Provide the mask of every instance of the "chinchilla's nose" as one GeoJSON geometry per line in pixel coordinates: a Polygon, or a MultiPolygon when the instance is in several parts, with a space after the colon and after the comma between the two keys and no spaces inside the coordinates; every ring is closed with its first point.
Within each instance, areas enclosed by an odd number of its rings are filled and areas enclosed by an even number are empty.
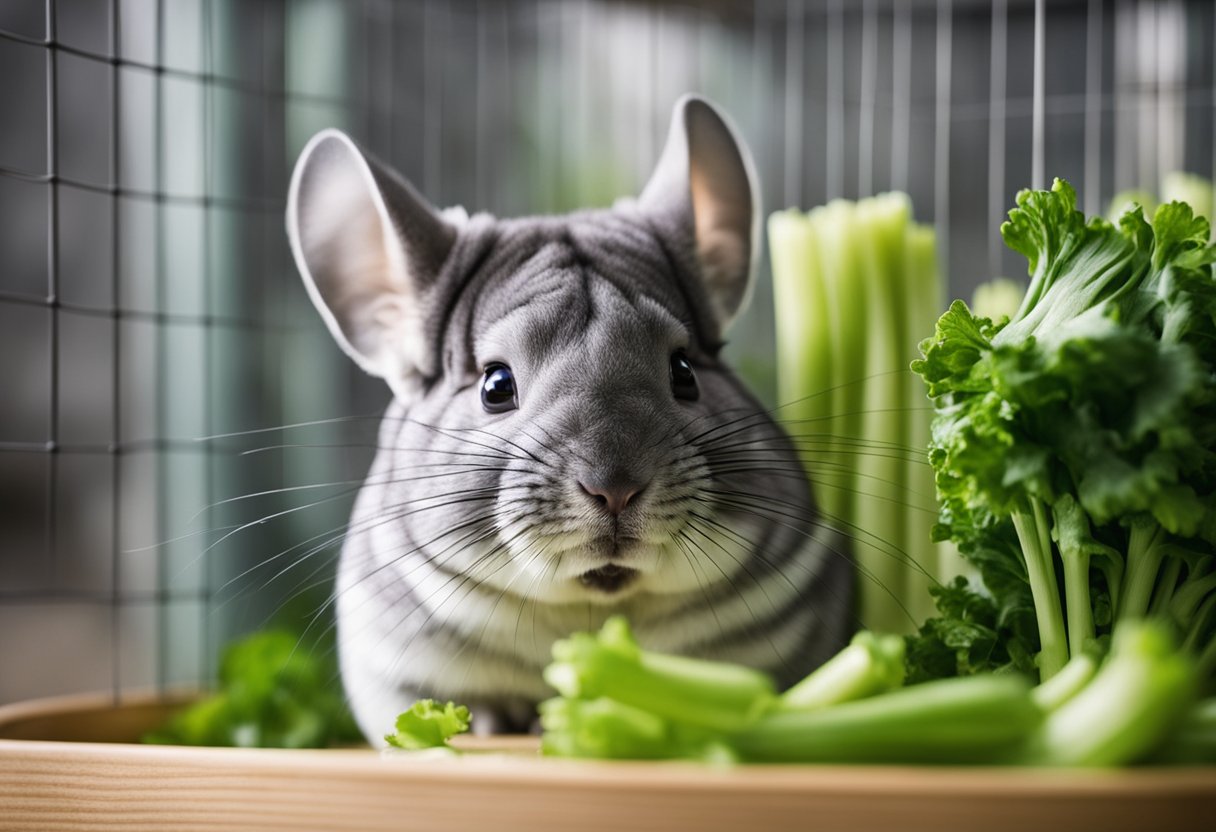
{"type": "Polygon", "coordinates": [[[600,473],[590,472],[584,473],[577,480],[580,487],[596,504],[613,516],[619,516],[636,496],[645,489],[649,482],[622,471],[600,473]]]}

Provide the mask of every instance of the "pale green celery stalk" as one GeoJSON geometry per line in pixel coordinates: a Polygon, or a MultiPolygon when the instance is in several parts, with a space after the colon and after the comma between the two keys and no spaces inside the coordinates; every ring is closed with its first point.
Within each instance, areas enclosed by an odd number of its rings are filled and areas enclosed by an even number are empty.
{"type": "MultiPolygon", "coordinates": [[[[905,531],[903,536],[909,555],[924,567],[925,572],[908,570],[904,596],[906,605],[917,624],[935,614],[935,606],[928,590],[933,581],[949,581],[959,574],[969,574],[972,570],[962,559],[953,543],[931,541],[933,527],[938,518],[933,471],[927,460],[933,411],[923,385],[908,372],[906,434],[904,443],[909,449],[906,479],[906,498],[910,504],[905,513],[905,531]]],[[[932,227],[909,223],[905,241],[906,278],[909,320],[906,332],[906,357],[902,366],[906,368],[917,355],[918,340],[933,332],[937,320],[944,308],[943,287],[938,268],[936,233],[932,227]]]]}
{"type": "Polygon", "coordinates": [[[935,763],[998,762],[1019,746],[1042,723],[1043,713],[1033,702],[1027,682],[1018,675],[981,674],[973,676],[931,681],[865,699],[816,710],[771,712],[727,740],[745,760],[760,762],[935,763]]]}
{"type": "Polygon", "coordinates": [[[857,527],[855,554],[869,578],[861,584],[862,622],[868,628],[890,632],[911,631],[918,623],[903,610],[908,597],[906,576],[914,567],[907,550],[905,516],[909,499],[904,485],[907,467],[904,453],[908,373],[907,339],[904,239],[908,216],[907,201],[898,195],[886,195],[860,201],[851,206],[855,232],[854,277],[864,284],[866,315],[862,330],[866,344],[857,420],[859,439],[850,455],[857,471],[853,521],[857,527]]]}
{"type": "MultiPolygon", "coordinates": [[[[1181,558],[1171,557],[1166,563],[1158,581],[1149,605],[1149,612],[1150,616],[1161,614],[1167,610],[1175,592],[1178,588],[1178,582],[1184,562],[1181,558]]],[[[1112,597],[1117,597],[1114,592],[1112,589],[1112,597]]]]}
{"type": "Polygon", "coordinates": [[[1169,611],[1172,618],[1185,631],[1190,631],[1198,618],[1203,618],[1199,614],[1201,607],[1216,591],[1216,572],[1200,578],[1190,578],[1177,590],[1169,605],[1169,611]]]}
{"type": "MultiPolygon", "coordinates": [[[[820,480],[826,479],[822,493],[836,492],[823,501],[825,513],[855,539],[867,537],[855,524],[858,483],[855,463],[856,455],[848,452],[849,442],[863,436],[861,421],[868,340],[865,283],[859,271],[858,244],[854,204],[843,200],[837,200],[812,210],[807,216],[815,230],[820,269],[824,282],[833,359],[833,412],[818,431],[825,445],[837,449],[832,455],[838,470],[819,473],[820,480]]],[[[854,551],[861,570],[868,570],[874,558],[854,551]]],[[[877,625],[862,616],[868,627],[877,625]]],[[[862,609],[868,604],[862,593],[862,609]]],[[[864,543],[854,549],[869,549],[864,543]]],[[[811,472],[812,481],[816,481],[816,472],[811,472]]]]}
{"type": "Polygon", "coordinates": [[[849,645],[779,697],[778,708],[785,710],[813,710],[863,698],[898,688],[902,685],[905,672],[905,643],[902,637],[895,635],[880,635],[867,631],[863,631],[854,636],[849,645]]]}
{"type": "Polygon", "coordinates": [[[1216,595],[1210,595],[1199,605],[1186,627],[1183,648],[1193,655],[1201,656],[1205,648],[1210,647],[1209,642],[1216,641],[1211,632],[1216,614],[1216,595]]]}
{"type": "Polygon", "coordinates": [[[1097,541],[1092,537],[1089,518],[1080,504],[1070,493],[1057,498],[1052,507],[1053,523],[1051,533],[1063,564],[1066,613],[1069,651],[1076,657],[1095,636],[1090,583],[1091,558],[1096,555],[1104,565],[1121,566],[1122,557],[1114,549],[1097,541]]]}
{"type": "Polygon", "coordinates": [[[778,394],[780,405],[778,416],[792,436],[813,485],[817,506],[827,515],[840,516],[844,506],[839,500],[848,493],[840,487],[819,487],[838,476],[839,464],[832,452],[832,444],[808,438],[831,431],[831,418],[837,408],[836,399],[831,313],[819,257],[816,230],[810,219],[798,211],[792,209],[772,214],[768,224],[775,297],[778,394]]]}
{"type": "Polygon", "coordinates": [[[1161,527],[1151,518],[1137,518],[1131,521],[1123,587],[1118,603],[1117,616],[1119,620],[1131,620],[1143,618],[1147,611],[1164,553],[1161,542],[1163,535],[1161,527]]]}
{"type": "Polygon", "coordinates": [[[598,634],[577,633],[553,643],[553,660],[543,671],[544,680],[564,697],[588,699],[606,697],[664,718],[712,729],[731,730],[745,725],[773,704],[776,698],[772,680],[763,673],[744,666],[645,651],[638,646],[623,618],[613,617],[608,620],[598,634]]]}
{"type": "Polygon", "coordinates": [[[1069,651],[1071,655],[1077,655],[1095,634],[1089,586],[1089,569],[1090,557],[1088,552],[1080,551],[1069,554],[1062,551],[1061,555],[1064,567],[1065,603],[1069,651]]]}
{"type": "Polygon", "coordinates": [[[1073,656],[1059,673],[1034,688],[1031,695],[1037,705],[1046,713],[1054,711],[1077,695],[1092,680],[1100,664],[1097,657],[1086,651],[1073,656]]]}
{"type": "Polygon", "coordinates": [[[1041,645],[1038,661],[1041,681],[1047,681],[1064,667],[1069,657],[1068,644],[1055,573],[1049,525],[1042,501],[1030,496],[1028,504],[1012,512],[1011,516],[1021,547],[1033,598],[1041,645]]]}
{"type": "Polygon", "coordinates": [[[1197,686],[1195,668],[1188,656],[1176,648],[1167,628],[1147,621],[1122,623],[1114,632],[1110,654],[1090,683],[1051,714],[1028,743],[1021,762],[1055,766],[1115,766],[1135,762],[1161,745],[1194,703],[1197,686]]]}

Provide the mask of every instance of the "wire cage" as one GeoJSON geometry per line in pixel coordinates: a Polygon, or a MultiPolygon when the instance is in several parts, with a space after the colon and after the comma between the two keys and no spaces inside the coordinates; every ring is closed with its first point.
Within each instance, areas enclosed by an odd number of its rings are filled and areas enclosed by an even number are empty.
{"type": "MultiPolygon", "coordinates": [[[[909,192],[919,218],[935,224],[952,295],[967,297],[979,281],[1024,270],[996,231],[1017,190],[1061,175],[1075,184],[1087,213],[1100,213],[1116,190],[1154,187],[1167,172],[1216,173],[1216,10],[1209,0],[819,0],[687,3],[431,0],[107,0],[11,0],[0,6],[0,347],[0,702],[67,692],[190,685],[210,678],[219,644],[286,611],[324,633],[327,583],[353,492],[366,469],[386,388],[358,374],[333,347],[295,275],[281,224],[290,164],[312,132],[340,125],[412,180],[433,202],[506,215],[570,210],[638,191],[658,153],[671,104],[684,91],[702,91],[732,114],[756,157],[767,211],[896,189],[909,192]]],[[[762,397],[773,402],[772,291],[765,264],[751,308],[734,333],[728,355],[762,397]]]]}

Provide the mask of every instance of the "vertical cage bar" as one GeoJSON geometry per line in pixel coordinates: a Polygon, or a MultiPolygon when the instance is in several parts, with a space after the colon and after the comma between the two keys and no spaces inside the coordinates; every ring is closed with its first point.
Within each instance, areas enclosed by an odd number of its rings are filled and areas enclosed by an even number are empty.
{"type": "Polygon", "coordinates": [[[166,503],[163,492],[167,482],[167,466],[162,442],[167,421],[165,388],[166,368],[165,356],[167,344],[166,328],[170,325],[164,317],[166,305],[166,250],[164,239],[166,231],[165,209],[163,82],[165,25],[165,0],[156,0],[154,93],[153,98],[153,128],[154,132],[153,179],[156,198],[154,205],[154,306],[159,318],[153,323],[157,348],[154,362],[155,382],[155,453],[156,509],[155,539],[162,542],[157,545],[157,652],[156,669],[157,687],[162,693],[168,686],[169,630],[168,589],[168,548],[165,543],[166,503]]]}
{"type": "Polygon", "coordinates": [[[1114,10],[1115,44],[1115,54],[1120,57],[1114,64],[1112,87],[1114,98],[1114,165],[1112,190],[1118,192],[1136,181],[1132,169],[1131,146],[1134,135],[1134,122],[1129,118],[1130,112],[1127,89],[1129,85],[1127,80],[1133,68],[1126,63],[1134,60],[1136,52],[1135,30],[1132,17],[1134,13],[1130,0],[1118,0],[1114,10]]]}
{"type": "Polygon", "coordinates": [[[399,163],[404,163],[404,159],[398,159],[396,137],[396,116],[393,104],[393,93],[395,89],[398,70],[397,51],[396,45],[398,28],[398,2],[388,2],[387,35],[387,54],[386,58],[388,77],[388,81],[382,85],[384,90],[384,100],[382,105],[385,109],[384,116],[387,122],[386,135],[387,152],[390,159],[397,159],[399,163]]]}
{"type": "Polygon", "coordinates": [[[489,38],[486,0],[477,0],[472,9],[475,19],[476,44],[474,78],[474,189],[476,210],[490,210],[490,200],[488,195],[489,161],[488,121],[486,112],[489,97],[487,93],[488,43],[489,38]]]}
{"type": "Polygon", "coordinates": [[[423,170],[424,188],[428,198],[443,205],[441,170],[442,156],[441,144],[442,140],[442,76],[440,63],[443,52],[438,46],[436,5],[446,9],[445,5],[434,0],[426,0],[423,7],[423,109],[425,121],[423,127],[423,170]]]}
{"type": "Polygon", "coordinates": [[[111,415],[112,425],[110,450],[111,466],[111,606],[110,613],[111,647],[112,699],[116,705],[121,697],[122,682],[121,661],[122,654],[121,617],[122,602],[121,589],[120,525],[121,521],[121,394],[121,278],[120,230],[121,204],[118,194],[121,187],[120,119],[121,115],[121,78],[120,74],[121,26],[120,18],[121,0],[110,0],[110,50],[114,60],[110,67],[111,116],[110,131],[111,154],[110,163],[110,178],[115,188],[110,198],[111,210],[111,302],[112,306],[111,377],[111,415]]]}
{"type": "Polygon", "coordinates": [[[109,68],[109,179],[114,183],[114,190],[109,200],[111,219],[109,226],[109,273],[111,277],[112,330],[109,356],[111,376],[111,433],[109,437],[109,489],[111,493],[109,524],[109,582],[111,589],[109,612],[109,640],[111,644],[111,684],[113,702],[117,705],[123,690],[122,560],[120,556],[123,500],[122,453],[123,432],[122,423],[123,412],[122,397],[119,392],[122,387],[122,298],[120,274],[122,267],[122,204],[117,195],[122,185],[122,152],[118,147],[123,135],[118,122],[122,116],[122,79],[119,72],[119,52],[122,47],[122,23],[119,18],[123,0],[110,0],[109,5],[109,54],[116,58],[109,68]]]}
{"type": "Polygon", "coordinates": [[[947,274],[949,265],[950,185],[951,100],[953,9],[952,0],[939,0],[937,8],[935,61],[935,135],[934,158],[934,222],[939,244],[939,261],[947,274]]]}
{"type": "Polygon", "coordinates": [[[873,171],[874,129],[877,77],[877,14],[873,0],[864,0],[862,15],[860,96],[859,109],[858,176],[858,198],[870,196],[873,191],[873,171]]]}
{"type": "Polygon", "coordinates": [[[907,192],[909,183],[910,124],[912,20],[909,0],[898,0],[894,8],[892,57],[893,83],[891,170],[890,176],[892,189],[907,192]]]}
{"type": "Polygon", "coordinates": [[[1092,216],[1101,213],[1101,161],[1102,91],[1102,65],[1103,5],[1102,0],[1088,0],[1086,15],[1086,83],[1084,137],[1085,156],[1084,179],[1084,196],[1085,213],[1092,216]]]}
{"type": "Polygon", "coordinates": [[[787,0],[785,73],[784,128],[784,201],[786,206],[801,206],[803,191],[802,185],[803,123],[803,94],[804,78],[802,54],[804,35],[804,10],[802,0],[787,0]]]}
{"type": "Polygon", "coordinates": [[[58,587],[57,551],[59,448],[59,378],[60,374],[59,333],[60,290],[59,257],[59,176],[57,38],[56,0],[46,0],[45,22],[48,47],[45,52],[46,82],[46,162],[48,178],[47,293],[50,314],[48,347],[50,384],[47,439],[48,463],[47,494],[47,560],[50,586],[58,587]]]}
{"type": "Polygon", "coordinates": [[[842,0],[832,0],[829,7],[827,25],[827,62],[826,85],[827,116],[826,157],[826,198],[830,200],[843,196],[843,149],[845,138],[844,77],[844,17],[842,0]]]}
{"type": "MultiPolygon", "coordinates": [[[[204,15],[202,31],[203,71],[207,77],[203,84],[202,153],[202,179],[203,183],[202,222],[203,339],[201,368],[203,376],[203,434],[209,437],[215,433],[213,418],[215,397],[212,375],[212,351],[214,344],[214,326],[212,317],[213,268],[211,215],[215,190],[213,156],[214,82],[215,67],[213,26],[214,0],[203,0],[202,11],[204,15]]],[[[216,646],[212,640],[210,615],[213,599],[215,553],[210,547],[213,513],[211,507],[216,499],[214,479],[214,441],[203,442],[204,486],[205,507],[199,516],[208,533],[201,538],[202,551],[203,590],[201,618],[200,682],[206,684],[212,678],[211,665],[216,646]]]]}
{"type": "Polygon", "coordinates": [[[991,14],[990,51],[988,174],[988,244],[989,276],[996,276],[1002,273],[1001,262],[1003,254],[1002,241],[998,230],[1005,210],[1006,132],[1008,13],[1006,0],[994,0],[991,14]]]}
{"type": "Polygon", "coordinates": [[[1137,55],[1133,64],[1132,89],[1135,101],[1134,111],[1135,115],[1137,152],[1136,176],[1132,187],[1155,189],[1158,158],[1156,145],[1157,127],[1152,122],[1157,113],[1155,98],[1160,67],[1156,53],[1157,4],[1138,3],[1136,10],[1137,55]]]}
{"type": "Polygon", "coordinates": [[[1045,186],[1044,171],[1045,63],[1045,27],[1046,23],[1045,0],[1035,0],[1034,13],[1033,80],[1032,115],[1032,188],[1041,189],[1045,186]]]}

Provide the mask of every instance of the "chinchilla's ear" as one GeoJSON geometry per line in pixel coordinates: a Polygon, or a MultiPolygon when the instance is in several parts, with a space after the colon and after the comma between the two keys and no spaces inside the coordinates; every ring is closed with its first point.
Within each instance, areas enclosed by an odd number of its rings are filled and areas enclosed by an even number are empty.
{"type": "Polygon", "coordinates": [[[759,189],[749,151],[725,117],[707,100],[687,94],[675,106],[667,142],[657,166],[638,201],[643,208],[651,212],[661,224],[691,241],[718,331],[723,332],[743,309],[749,298],[760,247],[761,214],[759,189]]]}
{"type": "Polygon", "coordinates": [[[424,337],[422,300],[436,279],[456,237],[456,230],[403,179],[361,151],[348,135],[332,128],[314,135],[302,152],[293,172],[287,207],[287,230],[295,260],[310,296],[340,347],[368,373],[384,378],[399,398],[409,398],[432,367],[424,337]]]}

